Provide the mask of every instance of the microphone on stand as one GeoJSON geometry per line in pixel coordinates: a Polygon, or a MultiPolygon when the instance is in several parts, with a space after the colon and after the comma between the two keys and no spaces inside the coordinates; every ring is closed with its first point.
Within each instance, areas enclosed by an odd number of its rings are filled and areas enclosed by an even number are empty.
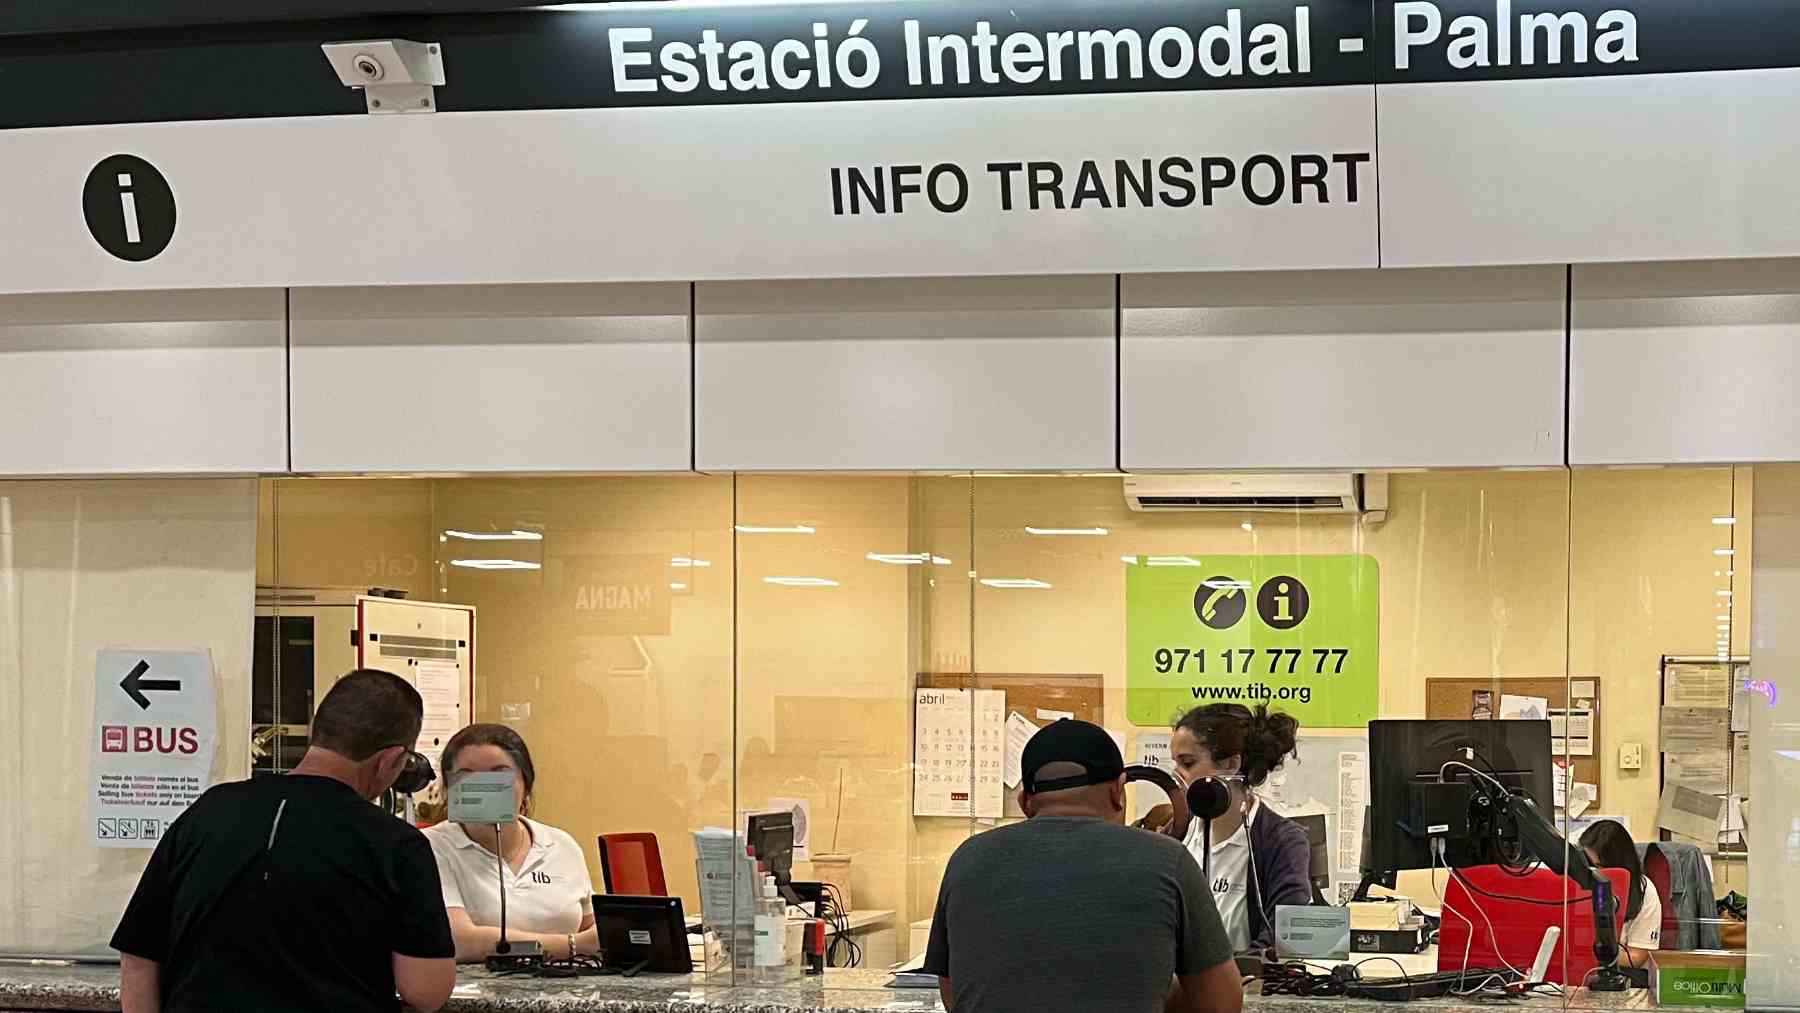
{"type": "Polygon", "coordinates": [[[1230,792],[1224,782],[1218,778],[1207,776],[1195,780],[1187,787],[1186,798],[1189,810],[1193,817],[1203,819],[1202,830],[1203,845],[1202,852],[1203,876],[1210,886],[1211,822],[1229,809],[1231,802],[1230,792]]]}
{"type": "Polygon", "coordinates": [[[507,881],[502,830],[505,824],[517,821],[515,774],[509,770],[490,772],[473,772],[460,775],[448,784],[448,818],[455,823],[474,825],[492,825],[495,829],[495,846],[500,898],[500,937],[484,964],[491,971],[532,970],[542,966],[546,957],[542,945],[534,940],[510,941],[507,936],[507,881]]]}

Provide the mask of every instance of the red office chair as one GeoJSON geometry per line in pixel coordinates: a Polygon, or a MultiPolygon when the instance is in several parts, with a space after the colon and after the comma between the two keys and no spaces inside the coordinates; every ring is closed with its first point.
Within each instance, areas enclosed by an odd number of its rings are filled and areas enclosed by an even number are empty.
{"type": "Polygon", "coordinates": [[[601,834],[597,841],[603,876],[603,888],[606,893],[633,896],[668,896],[667,887],[657,839],[654,833],[601,834]]]}
{"type": "Polygon", "coordinates": [[[1643,871],[1651,886],[1656,892],[1661,904],[1660,949],[1674,949],[1678,944],[1680,921],[1672,896],[1672,875],[1670,863],[1666,854],[1655,843],[1646,846],[1643,864],[1643,871]]]}

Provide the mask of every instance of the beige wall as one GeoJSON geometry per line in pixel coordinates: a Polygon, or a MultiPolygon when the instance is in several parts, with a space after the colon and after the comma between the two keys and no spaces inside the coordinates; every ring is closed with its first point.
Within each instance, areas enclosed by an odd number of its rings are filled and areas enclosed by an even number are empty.
{"type": "Polygon", "coordinates": [[[211,776],[218,782],[248,776],[252,591],[255,544],[255,484],[249,480],[0,481],[0,814],[0,936],[0,953],[111,953],[106,944],[151,851],[92,848],[86,806],[94,715],[96,654],[104,647],[204,648],[210,651],[215,675],[218,740],[211,776]]]}
{"type": "Polygon", "coordinates": [[[1720,529],[1710,519],[1736,511],[1741,521],[1729,535],[1747,558],[1749,481],[1724,469],[1402,473],[1393,477],[1388,520],[1366,525],[1344,516],[1141,514],[1126,509],[1118,478],[817,476],[280,482],[282,581],[333,584],[379,582],[479,608],[477,716],[519,725],[538,756],[538,813],[588,843],[600,831],[656,831],[672,883],[693,904],[691,828],[724,824],[778,796],[810,798],[818,844],[852,854],[857,906],[896,910],[902,922],[930,916],[944,860],[979,824],[910,816],[911,692],[917,672],[1097,674],[1105,680],[1107,724],[1125,732],[1124,554],[1366,553],[1378,558],[1382,576],[1380,714],[1422,717],[1428,677],[1593,677],[1602,680],[1601,811],[1626,813],[1640,833],[1654,824],[1658,656],[1711,650],[1720,529]],[[670,602],[668,631],[636,637],[596,631],[566,607],[556,567],[567,556],[691,556],[710,560],[670,602]],[[443,528],[506,529],[544,530],[541,546],[486,547],[488,554],[541,553],[544,571],[481,573],[443,565],[466,547],[435,541],[443,528]],[[969,574],[1031,577],[1051,582],[1051,590],[1004,590],[975,585],[969,574]],[[946,566],[897,566],[868,561],[868,552],[923,552],[952,560],[946,566]],[[1642,741],[1649,764],[1639,773],[1618,770],[1617,747],[1642,741]],[[1026,527],[1108,527],[1106,537],[1033,537],[1026,527]],[[812,525],[812,535],[734,534],[733,525],[812,525]],[[799,589],[766,583],[770,576],[829,578],[837,586],[799,589]]]}

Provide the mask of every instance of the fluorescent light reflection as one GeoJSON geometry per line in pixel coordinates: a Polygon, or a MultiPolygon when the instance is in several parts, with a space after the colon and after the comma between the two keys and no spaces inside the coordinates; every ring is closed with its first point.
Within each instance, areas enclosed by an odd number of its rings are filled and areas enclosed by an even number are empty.
{"type": "Polygon", "coordinates": [[[473,541],[542,541],[544,537],[543,533],[516,529],[506,532],[473,532],[451,529],[443,532],[442,540],[448,538],[473,541]]]}
{"type": "Polygon", "coordinates": [[[455,567],[492,571],[517,570],[541,570],[542,563],[511,559],[457,559],[450,562],[455,567]]]}
{"type": "Polygon", "coordinates": [[[677,556],[670,559],[670,566],[681,568],[708,568],[713,564],[708,560],[677,556]]]}
{"type": "Polygon", "coordinates": [[[1040,536],[1104,536],[1110,534],[1110,529],[1103,527],[1071,528],[1043,528],[1028,526],[1023,529],[1029,534],[1040,536]]]}
{"type": "Polygon", "coordinates": [[[796,525],[778,526],[734,525],[735,530],[740,533],[751,534],[803,534],[810,535],[816,533],[816,527],[804,524],[794,524],[796,525]]]}
{"type": "Polygon", "coordinates": [[[825,578],[804,576],[773,576],[762,578],[765,583],[788,587],[839,587],[839,582],[825,578]]]}
{"type": "Polygon", "coordinates": [[[980,580],[980,583],[986,586],[999,589],[1047,589],[1053,587],[1050,583],[1030,578],[985,578],[980,580]]]}
{"type": "Polygon", "coordinates": [[[935,565],[949,565],[952,561],[948,558],[928,553],[880,553],[870,552],[864,557],[868,560],[893,565],[922,565],[928,562],[935,565]]]}

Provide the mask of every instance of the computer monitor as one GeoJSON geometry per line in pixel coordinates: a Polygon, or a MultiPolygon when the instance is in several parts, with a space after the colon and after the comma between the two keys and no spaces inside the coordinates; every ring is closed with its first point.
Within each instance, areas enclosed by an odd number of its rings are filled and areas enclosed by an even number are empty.
{"type": "Polygon", "coordinates": [[[1553,792],[1550,722],[1546,720],[1379,720],[1369,723],[1369,817],[1365,825],[1367,840],[1362,863],[1365,879],[1399,870],[1432,868],[1434,864],[1461,866],[1493,863],[1497,858],[1492,835],[1468,835],[1467,813],[1456,813],[1457,824],[1447,836],[1444,854],[1435,860],[1427,828],[1408,826],[1409,810],[1417,793],[1410,786],[1443,781],[1463,784],[1476,776],[1464,767],[1443,768],[1452,761],[1483,771],[1509,789],[1530,796],[1542,813],[1552,813],[1553,792]]]}
{"type": "Polygon", "coordinates": [[[793,904],[800,901],[792,892],[792,868],[794,845],[794,829],[793,814],[789,811],[750,815],[748,822],[747,842],[759,864],[766,866],[784,896],[793,904]]]}
{"type": "Polygon", "coordinates": [[[642,971],[686,974],[692,972],[692,960],[680,897],[671,897],[600,894],[592,897],[596,928],[606,968],[625,976],[633,976],[642,971]]]}
{"type": "Polygon", "coordinates": [[[1292,819],[1306,832],[1309,848],[1309,878],[1314,888],[1315,901],[1321,899],[1330,903],[1330,853],[1326,816],[1321,814],[1296,817],[1292,819]]]}

